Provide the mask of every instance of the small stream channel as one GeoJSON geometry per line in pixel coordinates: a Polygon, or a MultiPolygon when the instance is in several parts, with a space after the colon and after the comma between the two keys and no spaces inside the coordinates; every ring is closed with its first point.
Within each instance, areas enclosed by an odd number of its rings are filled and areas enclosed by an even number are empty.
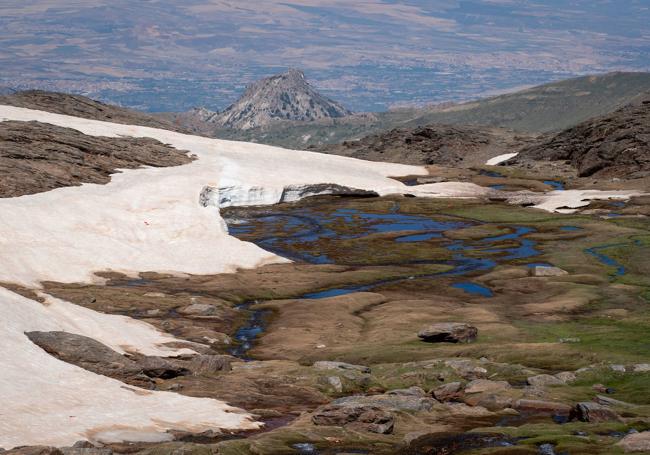
{"type": "MultiPolygon", "coordinates": [[[[450,271],[384,279],[364,284],[334,287],[298,295],[295,299],[320,299],[373,290],[382,286],[413,280],[458,277],[449,285],[476,297],[488,299],[495,295],[490,288],[471,281],[471,276],[479,272],[486,272],[501,264],[513,261],[532,267],[553,265],[546,262],[520,262],[540,255],[536,242],[526,236],[537,231],[532,227],[506,224],[497,226],[507,229],[508,233],[469,240],[451,240],[444,234],[473,226],[480,226],[488,223],[451,219],[436,219],[426,216],[399,213],[399,205],[395,204],[387,213],[372,213],[350,208],[341,208],[331,211],[324,211],[298,206],[293,210],[286,212],[253,214],[247,217],[226,219],[231,234],[244,240],[252,241],[262,248],[298,262],[317,264],[334,264],[334,260],[321,252],[295,248],[297,244],[316,244],[323,239],[344,240],[359,239],[376,234],[395,234],[381,241],[406,246],[422,242],[422,248],[427,248],[427,241],[438,239],[444,248],[453,253],[450,260],[408,260],[381,265],[438,264],[450,266],[450,271]],[[250,235],[260,231],[264,234],[258,236],[250,235]]],[[[265,321],[268,311],[251,311],[250,320],[234,334],[238,344],[230,353],[246,360],[256,338],[264,332],[265,321]]],[[[615,268],[615,276],[627,273],[625,267],[601,251],[624,244],[609,244],[583,250],[603,264],[615,268]]],[[[241,304],[237,308],[246,311],[259,302],[252,301],[241,304]]],[[[582,227],[562,226],[558,230],[567,232],[580,231],[582,227]]],[[[561,182],[552,182],[558,184],[558,190],[563,189],[561,182]]]]}
{"type": "MultiPolygon", "coordinates": [[[[514,225],[504,225],[510,232],[496,236],[488,236],[475,240],[446,240],[443,233],[481,224],[476,222],[456,220],[438,220],[425,216],[398,213],[400,207],[396,204],[388,213],[373,213],[347,208],[326,212],[296,207],[295,211],[278,213],[264,213],[246,218],[226,219],[230,234],[250,241],[267,250],[296,261],[314,264],[333,264],[334,260],[319,252],[308,252],[291,246],[300,243],[315,243],[323,239],[358,239],[375,234],[399,234],[385,241],[404,245],[421,242],[426,249],[426,241],[440,238],[445,249],[453,253],[450,260],[431,260],[417,261],[417,264],[442,264],[450,266],[451,271],[379,280],[365,284],[334,287],[304,294],[294,298],[319,299],[372,290],[382,286],[410,280],[433,279],[443,277],[455,277],[464,278],[476,272],[487,271],[504,262],[532,258],[541,254],[536,248],[536,242],[523,236],[536,232],[534,228],[514,225]],[[260,228],[264,234],[256,238],[250,239],[251,234],[260,228]],[[409,232],[401,237],[399,232],[409,232]]],[[[255,340],[264,330],[266,311],[252,311],[248,323],[236,332],[235,338],[239,344],[231,350],[231,354],[246,360],[255,340]]],[[[482,298],[490,298],[494,294],[489,288],[466,279],[451,283],[452,287],[482,298]]],[[[242,310],[249,310],[256,302],[245,302],[237,307],[242,310]]],[[[396,266],[414,262],[391,263],[396,266]]]]}

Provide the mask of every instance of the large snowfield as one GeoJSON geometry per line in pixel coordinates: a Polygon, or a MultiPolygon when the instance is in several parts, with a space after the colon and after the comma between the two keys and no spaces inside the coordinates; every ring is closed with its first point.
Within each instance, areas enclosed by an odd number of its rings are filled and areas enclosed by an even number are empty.
{"type": "MultiPolygon", "coordinates": [[[[0,106],[0,120],[37,121],[73,128],[90,135],[151,137],[198,156],[192,163],[176,167],[127,170],[114,175],[107,185],[84,184],[0,201],[0,281],[37,289],[42,281],[75,282],[99,281],[94,272],[112,270],[132,275],[147,271],[199,274],[214,274],[286,260],[229,235],[219,212],[219,206],[232,205],[271,204],[279,202],[286,187],[298,188],[314,184],[333,184],[385,194],[404,193],[430,197],[473,197],[487,194],[489,190],[470,183],[452,182],[407,187],[389,176],[428,174],[423,167],[371,162],[323,154],[287,150],[269,146],[218,140],[144,127],[103,122],[14,107],[0,106]]],[[[165,439],[167,429],[202,431],[209,429],[252,429],[258,426],[248,415],[217,400],[191,398],[171,393],[140,390],[60,361],[31,343],[23,332],[62,330],[92,337],[120,352],[130,350],[152,355],[174,356],[183,352],[162,346],[173,339],[156,331],[152,326],[127,318],[102,314],[49,297],[45,305],[0,288],[0,343],[3,353],[0,357],[0,448],[31,444],[68,445],[78,440],[165,439]]],[[[551,194],[541,203],[546,210],[583,203],[584,194],[551,194]]],[[[635,192],[599,192],[588,197],[628,197],[635,192]]]]}

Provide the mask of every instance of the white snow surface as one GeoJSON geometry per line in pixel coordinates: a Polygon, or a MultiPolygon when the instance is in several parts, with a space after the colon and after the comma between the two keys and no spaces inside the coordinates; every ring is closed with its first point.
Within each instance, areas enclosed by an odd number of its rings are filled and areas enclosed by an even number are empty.
{"type": "Polygon", "coordinates": [[[499,155],[490,159],[486,161],[485,165],[497,165],[506,161],[518,155],[518,153],[507,153],[509,154],[505,154],[499,155]]]}
{"type": "Polygon", "coordinates": [[[36,287],[40,281],[78,282],[91,281],[95,271],[110,270],[133,274],[141,271],[182,272],[194,274],[213,274],[285,260],[254,245],[229,236],[217,206],[271,204],[279,202],[284,188],[289,185],[332,183],[385,194],[404,192],[407,187],[389,176],[427,174],[423,167],[371,162],[337,156],[288,150],[264,145],[217,140],[146,127],[109,123],[8,106],[0,106],[0,120],[38,121],[76,129],[88,135],[150,137],[197,155],[198,159],[189,164],[174,167],[127,170],[114,175],[107,185],[86,184],[80,187],[66,187],[38,194],[0,200],[0,280],[36,287]],[[206,208],[199,200],[206,187],[212,189],[206,208]]]}
{"type": "Polygon", "coordinates": [[[60,361],[29,341],[24,332],[35,331],[63,331],[93,337],[119,352],[136,351],[150,355],[169,355],[185,351],[166,349],[160,344],[177,340],[159,333],[147,324],[125,317],[103,314],[50,297],[45,304],[26,298],[0,287],[0,339],[3,353],[0,357],[0,394],[2,398],[0,409],[0,447],[11,448],[20,445],[44,444],[58,446],[68,446],[79,440],[114,442],[122,440],[168,439],[167,430],[174,429],[201,432],[210,429],[253,429],[259,426],[248,415],[217,400],[192,398],[169,392],[155,392],[143,390],[60,361]]]}

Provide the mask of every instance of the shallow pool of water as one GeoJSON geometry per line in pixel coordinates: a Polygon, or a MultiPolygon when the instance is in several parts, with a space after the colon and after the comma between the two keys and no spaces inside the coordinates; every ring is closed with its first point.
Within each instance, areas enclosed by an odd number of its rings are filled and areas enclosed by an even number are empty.
{"type": "Polygon", "coordinates": [[[564,183],[560,181],[552,180],[547,180],[543,182],[543,183],[552,187],[554,190],[559,191],[564,191],[565,189],[564,183]]]}
{"type": "MultiPolygon", "coordinates": [[[[384,238],[373,245],[380,250],[383,242],[406,245],[421,242],[423,248],[427,248],[427,241],[435,239],[439,242],[437,247],[442,246],[453,253],[451,259],[413,261],[407,257],[413,250],[405,250],[405,259],[391,265],[417,264],[442,264],[451,267],[449,271],[379,280],[366,284],[335,287],[305,294],[296,298],[320,299],[344,295],[357,292],[372,291],[376,288],[404,281],[469,276],[478,272],[489,271],[500,263],[537,256],[541,254],[536,248],[536,242],[523,236],[535,232],[534,228],[523,226],[499,226],[509,229],[508,233],[479,239],[449,240],[443,236],[445,232],[465,228],[477,223],[458,220],[442,220],[424,216],[399,213],[399,206],[395,205],[388,213],[371,213],[355,209],[343,208],[332,211],[321,211],[299,208],[292,212],[273,214],[252,215],[247,226],[245,220],[237,219],[237,223],[229,227],[231,234],[255,243],[261,247],[286,257],[314,264],[333,263],[334,259],[318,251],[318,242],[322,240],[361,239],[369,235],[408,232],[404,235],[384,238]]],[[[264,312],[253,312],[250,321],[236,333],[235,338],[240,344],[230,352],[245,359],[253,340],[264,331],[264,312]]],[[[468,293],[485,297],[493,297],[493,291],[472,281],[461,281],[450,285],[468,293]]],[[[240,309],[248,309],[251,304],[243,304],[240,309]]]]}
{"type": "Polygon", "coordinates": [[[461,283],[456,283],[452,285],[453,288],[460,289],[470,294],[474,294],[479,295],[483,297],[493,297],[493,292],[488,288],[484,286],[475,283],[469,282],[459,282],[461,283]]]}

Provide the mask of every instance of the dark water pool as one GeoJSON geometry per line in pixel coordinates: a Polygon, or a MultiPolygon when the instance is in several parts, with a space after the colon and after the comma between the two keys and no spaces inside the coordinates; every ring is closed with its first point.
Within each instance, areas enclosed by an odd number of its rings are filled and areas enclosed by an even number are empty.
{"type": "Polygon", "coordinates": [[[479,175],[486,176],[494,178],[505,178],[505,175],[502,174],[496,171],[482,169],[479,171],[479,175]]]}

